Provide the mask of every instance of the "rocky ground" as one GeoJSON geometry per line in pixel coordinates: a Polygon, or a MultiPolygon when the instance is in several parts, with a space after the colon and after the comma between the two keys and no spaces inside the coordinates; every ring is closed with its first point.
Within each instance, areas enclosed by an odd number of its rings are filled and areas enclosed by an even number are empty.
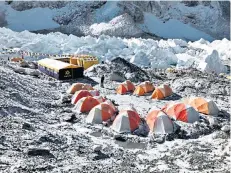
{"type": "Polygon", "coordinates": [[[73,81],[57,81],[38,72],[35,64],[30,63],[27,68],[19,67],[14,64],[10,64],[1,58],[0,69],[0,128],[0,172],[118,172],[221,172],[230,172],[230,130],[229,126],[230,118],[230,108],[229,101],[230,89],[229,80],[215,75],[209,75],[193,70],[186,72],[169,73],[164,71],[142,70],[135,66],[122,62],[118,59],[110,64],[104,64],[93,67],[85,72],[86,78],[73,81]],[[109,128],[102,125],[93,126],[86,124],[84,118],[85,114],[74,114],[65,90],[74,82],[82,82],[91,83],[104,96],[114,101],[120,109],[131,104],[136,108],[141,117],[145,117],[149,109],[153,107],[159,108],[171,100],[177,100],[185,96],[197,95],[213,99],[221,110],[217,117],[210,117],[202,115],[200,121],[193,124],[177,122],[178,129],[175,133],[164,136],[151,135],[147,136],[125,135],[115,135],[109,128]],[[138,97],[130,95],[119,96],[115,94],[115,88],[119,83],[110,81],[110,74],[114,71],[120,72],[121,77],[137,82],[145,76],[156,84],[169,83],[173,89],[174,95],[161,101],[151,100],[150,96],[138,97]],[[101,73],[106,75],[105,89],[101,89],[98,84],[101,73]],[[116,63],[121,64],[118,68],[116,63]]]}

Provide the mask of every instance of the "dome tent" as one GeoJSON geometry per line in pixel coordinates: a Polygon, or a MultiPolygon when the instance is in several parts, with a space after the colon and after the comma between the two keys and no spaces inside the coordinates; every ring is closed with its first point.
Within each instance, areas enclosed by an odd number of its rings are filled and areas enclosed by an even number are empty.
{"type": "Polygon", "coordinates": [[[136,95],[141,96],[145,94],[146,93],[152,92],[155,88],[151,82],[150,81],[147,81],[140,83],[136,88],[133,94],[136,95]]]}
{"type": "Polygon", "coordinates": [[[80,112],[88,112],[94,107],[103,102],[105,100],[101,97],[96,97],[86,96],[88,97],[84,97],[82,98],[78,101],[73,109],[73,111],[80,112]]]}
{"type": "Polygon", "coordinates": [[[135,90],[135,86],[134,85],[131,81],[127,80],[126,81],[122,83],[117,87],[116,92],[119,94],[126,94],[128,92],[133,92],[135,90]]]}
{"type": "Polygon", "coordinates": [[[78,90],[80,91],[76,91],[74,95],[72,97],[71,103],[74,104],[76,104],[78,101],[79,100],[84,97],[91,96],[99,96],[99,91],[95,90],[78,90]]]}
{"type": "Polygon", "coordinates": [[[171,88],[167,85],[162,85],[160,86],[156,88],[155,88],[154,92],[153,92],[151,97],[152,99],[156,99],[161,100],[159,99],[164,99],[164,98],[169,96],[173,94],[171,93],[173,93],[171,88]]]}
{"type": "Polygon", "coordinates": [[[169,116],[162,111],[160,110],[151,110],[148,114],[146,118],[146,120],[150,130],[150,132],[152,132],[156,134],[162,134],[173,133],[174,127],[172,120],[168,117],[169,116]]]}
{"type": "Polygon", "coordinates": [[[192,106],[182,103],[174,103],[174,102],[165,106],[162,110],[169,116],[175,119],[176,120],[182,121],[188,123],[194,123],[195,121],[199,121],[199,114],[192,106]]]}
{"type": "Polygon", "coordinates": [[[79,83],[76,83],[72,84],[72,85],[67,91],[68,94],[73,94],[77,91],[82,90],[94,90],[94,88],[89,84],[79,83]]]}
{"type": "Polygon", "coordinates": [[[108,120],[115,114],[116,110],[116,109],[112,103],[108,100],[96,106],[91,110],[86,118],[86,122],[88,123],[97,124],[103,123],[101,122],[106,121],[108,120]]]}
{"type": "Polygon", "coordinates": [[[111,127],[113,130],[119,133],[124,133],[126,132],[131,133],[138,128],[141,121],[139,114],[134,110],[132,109],[127,109],[119,112],[119,113],[116,117],[111,127]]]}
{"type": "Polygon", "coordinates": [[[200,97],[192,97],[184,99],[183,98],[183,102],[186,104],[187,104],[191,105],[194,109],[201,113],[208,115],[218,115],[219,111],[218,107],[217,106],[214,102],[214,101],[200,97]]]}

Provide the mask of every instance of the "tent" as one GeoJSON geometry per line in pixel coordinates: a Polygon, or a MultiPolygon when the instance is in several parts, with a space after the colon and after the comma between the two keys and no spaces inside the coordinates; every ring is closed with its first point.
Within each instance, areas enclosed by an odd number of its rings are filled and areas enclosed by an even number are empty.
{"type": "Polygon", "coordinates": [[[174,129],[173,123],[171,119],[169,118],[167,114],[160,110],[151,110],[148,114],[146,118],[147,123],[149,127],[150,131],[156,134],[163,134],[172,133],[174,129]]]}
{"type": "Polygon", "coordinates": [[[13,57],[15,58],[11,58],[10,61],[13,62],[19,62],[24,61],[24,59],[20,57],[13,57]]]}
{"type": "Polygon", "coordinates": [[[74,111],[79,112],[89,112],[92,108],[96,106],[102,102],[103,102],[103,101],[102,97],[96,97],[86,96],[88,97],[84,97],[82,98],[78,101],[73,109],[74,111]]]}
{"type": "Polygon", "coordinates": [[[68,94],[73,94],[77,91],[82,90],[94,90],[94,88],[89,84],[79,83],[76,83],[72,84],[72,85],[67,91],[68,94]]]}
{"type": "Polygon", "coordinates": [[[189,123],[194,123],[195,121],[199,121],[199,114],[192,106],[182,103],[171,103],[167,105],[162,109],[168,116],[169,116],[177,120],[189,123]]]}
{"type": "Polygon", "coordinates": [[[91,110],[88,115],[86,119],[87,124],[88,123],[97,124],[103,123],[101,122],[109,120],[113,115],[114,115],[116,110],[114,106],[110,101],[105,101],[107,102],[104,102],[96,106],[92,109],[91,110]]]}
{"type": "Polygon", "coordinates": [[[76,104],[78,101],[79,100],[84,97],[91,96],[99,96],[99,91],[95,90],[78,90],[80,91],[76,91],[74,95],[72,97],[71,103],[74,104],[76,104]]]}
{"type": "Polygon", "coordinates": [[[83,77],[83,71],[84,71],[83,67],[82,67],[75,65],[67,63],[53,59],[47,58],[43,59],[38,61],[38,69],[42,72],[50,76],[60,80],[68,79],[72,79],[79,78],[83,77]]]}
{"type": "Polygon", "coordinates": [[[219,111],[219,110],[216,104],[211,100],[200,97],[190,97],[192,98],[183,99],[183,102],[190,105],[196,110],[201,113],[209,115],[218,115],[219,111]]]}
{"type": "Polygon", "coordinates": [[[133,94],[136,95],[141,96],[145,94],[145,93],[152,92],[155,88],[151,82],[150,81],[147,81],[143,82],[137,86],[133,94]]]}
{"type": "Polygon", "coordinates": [[[127,80],[126,81],[122,83],[117,87],[116,92],[119,94],[126,94],[128,92],[133,92],[135,90],[135,86],[134,85],[131,81],[127,80]]]}
{"type": "Polygon", "coordinates": [[[162,85],[160,86],[156,88],[155,88],[154,92],[153,92],[151,97],[153,98],[151,99],[156,99],[161,100],[159,99],[164,99],[164,98],[169,96],[173,94],[171,93],[173,93],[171,88],[167,85],[162,85]]]}
{"type": "Polygon", "coordinates": [[[139,125],[141,121],[139,114],[134,110],[130,109],[126,110],[124,110],[120,111],[118,115],[116,117],[111,127],[113,130],[119,133],[130,132],[130,133],[139,128],[139,125]]]}

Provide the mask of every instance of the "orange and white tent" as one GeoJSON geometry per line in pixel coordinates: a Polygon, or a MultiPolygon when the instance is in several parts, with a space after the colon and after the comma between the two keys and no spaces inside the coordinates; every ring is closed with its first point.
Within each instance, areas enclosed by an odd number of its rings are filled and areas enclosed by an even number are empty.
{"type": "Polygon", "coordinates": [[[159,99],[164,99],[164,98],[169,96],[173,94],[171,93],[173,93],[171,88],[167,85],[162,85],[160,86],[156,88],[155,88],[154,92],[153,92],[151,97],[153,98],[151,99],[156,99],[161,100],[159,99]]]}
{"type": "Polygon", "coordinates": [[[155,88],[151,82],[150,81],[146,81],[144,82],[143,82],[137,86],[133,94],[136,95],[141,96],[145,94],[146,93],[153,92],[153,91],[155,88]]]}
{"type": "Polygon", "coordinates": [[[147,123],[151,132],[158,134],[163,134],[172,133],[174,129],[174,126],[172,121],[167,114],[160,110],[151,110],[148,114],[146,118],[147,123]]]}
{"type": "Polygon", "coordinates": [[[72,85],[67,91],[68,94],[73,94],[77,91],[82,90],[94,90],[94,88],[89,84],[79,83],[76,83],[72,84],[72,85]]]}
{"type": "Polygon", "coordinates": [[[194,123],[195,121],[199,121],[199,114],[192,106],[182,103],[171,103],[167,105],[162,109],[167,115],[175,119],[176,120],[182,121],[188,123],[194,123]]]}
{"type": "Polygon", "coordinates": [[[98,105],[104,101],[104,99],[103,98],[98,96],[96,97],[86,96],[88,97],[84,97],[82,98],[78,101],[73,109],[74,111],[79,112],[88,112],[94,107],[98,105]]]}
{"type": "Polygon", "coordinates": [[[120,111],[118,115],[116,117],[111,127],[113,130],[119,133],[129,132],[130,133],[139,128],[139,125],[141,121],[139,114],[134,110],[130,109],[126,110],[124,110],[120,111]]]}
{"type": "Polygon", "coordinates": [[[106,121],[112,118],[112,115],[113,117],[116,111],[116,109],[114,105],[108,100],[96,106],[92,109],[91,110],[88,115],[86,119],[87,124],[88,123],[97,124],[103,123],[101,122],[106,121]]]}
{"type": "Polygon", "coordinates": [[[74,104],[76,104],[78,101],[79,100],[84,97],[91,96],[99,96],[99,91],[95,90],[78,90],[80,91],[76,91],[74,95],[72,97],[71,103],[74,104]]]}
{"type": "Polygon", "coordinates": [[[133,92],[135,90],[135,86],[134,85],[131,81],[127,80],[126,81],[122,83],[117,87],[116,92],[119,94],[126,94],[128,92],[133,92]]]}
{"type": "Polygon", "coordinates": [[[218,115],[219,111],[219,110],[216,104],[211,100],[200,97],[190,97],[192,98],[183,99],[183,102],[190,105],[196,110],[201,113],[209,115],[218,115]]]}

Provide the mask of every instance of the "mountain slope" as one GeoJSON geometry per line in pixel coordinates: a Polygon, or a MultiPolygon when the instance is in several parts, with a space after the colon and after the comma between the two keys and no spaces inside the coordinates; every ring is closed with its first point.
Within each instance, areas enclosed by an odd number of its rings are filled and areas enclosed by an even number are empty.
{"type": "Polygon", "coordinates": [[[0,25],[5,26],[16,31],[21,31],[25,30],[34,31],[45,30],[56,31],[60,31],[64,33],[69,33],[80,36],[81,35],[97,35],[104,34],[112,36],[131,37],[138,37],[148,35],[152,35],[165,38],[179,38],[189,40],[197,40],[201,38],[211,41],[215,39],[229,38],[230,22],[230,1],[214,1],[210,2],[198,1],[163,1],[165,2],[147,1],[142,2],[134,1],[121,1],[115,2],[111,1],[105,2],[72,2],[63,1],[55,2],[32,1],[26,2],[14,1],[9,5],[3,2],[0,2],[0,25]],[[176,32],[180,30],[186,32],[176,32]]]}

